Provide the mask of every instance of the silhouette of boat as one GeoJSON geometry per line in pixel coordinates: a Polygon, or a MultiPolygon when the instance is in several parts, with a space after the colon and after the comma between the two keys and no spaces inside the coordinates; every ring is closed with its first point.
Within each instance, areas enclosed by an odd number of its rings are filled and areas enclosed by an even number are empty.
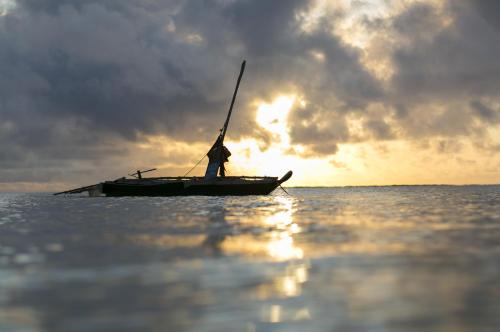
{"type": "Polygon", "coordinates": [[[224,195],[266,195],[270,193],[292,176],[292,171],[288,171],[282,178],[264,176],[260,177],[252,176],[226,176],[224,164],[232,153],[223,145],[236,97],[247,61],[243,61],[231,102],[226,120],[215,142],[207,154],[209,160],[204,177],[156,177],[144,178],[143,174],[157,169],[151,169],[128,174],[134,178],[121,178],[92,185],[56,193],[53,195],[68,194],[74,194],[88,192],[90,196],[172,196],[205,195],[215,196],[224,195]]]}

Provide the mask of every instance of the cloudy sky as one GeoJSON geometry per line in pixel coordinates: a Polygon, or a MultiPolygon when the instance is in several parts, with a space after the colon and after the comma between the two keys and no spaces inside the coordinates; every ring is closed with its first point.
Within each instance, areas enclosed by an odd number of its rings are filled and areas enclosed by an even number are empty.
{"type": "MultiPolygon", "coordinates": [[[[0,190],[57,190],[119,177],[139,168],[159,167],[158,175],[182,175],[208,151],[224,121],[242,59],[248,62],[226,141],[233,155],[228,166],[230,175],[281,175],[290,169],[295,170],[290,185],[352,185],[450,183],[500,183],[500,2],[495,0],[282,0],[278,1],[260,0],[0,0],[0,190]]],[[[193,174],[202,174],[205,168],[201,165],[193,174]]]]}

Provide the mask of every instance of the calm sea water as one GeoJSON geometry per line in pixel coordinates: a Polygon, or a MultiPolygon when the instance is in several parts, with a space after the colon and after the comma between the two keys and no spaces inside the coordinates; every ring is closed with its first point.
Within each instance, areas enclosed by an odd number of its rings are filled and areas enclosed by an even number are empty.
{"type": "Polygon", "coordinates": [[[500,331],[500,186],[434,186],[410,187],[289,189],[290,197],[279,191],[270,196],[254,197],[113,198],[56,197],[45,194],[0,194],[0,331],[383,331],[500,331]]]}

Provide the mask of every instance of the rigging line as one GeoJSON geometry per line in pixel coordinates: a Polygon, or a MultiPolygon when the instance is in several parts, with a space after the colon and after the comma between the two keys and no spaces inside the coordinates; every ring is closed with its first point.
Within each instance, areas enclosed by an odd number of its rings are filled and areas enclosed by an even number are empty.
{"type": "Polygon", "coordinates": [[[288,195],[291,196],[281,185],[280,183],[279,187],[288,195]]]}
{"type": "Polygon", "coordinates": [[[206,156],[206,153],[190,170],[182,176],[184,177],[186,176],[197,167],[206,156]]]}

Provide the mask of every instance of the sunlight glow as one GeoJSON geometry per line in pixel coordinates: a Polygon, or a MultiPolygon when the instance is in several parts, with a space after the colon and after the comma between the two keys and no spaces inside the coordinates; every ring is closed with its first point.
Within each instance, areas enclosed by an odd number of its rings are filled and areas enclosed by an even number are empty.
{"type": "Polygon", "coordinates": [[[344,156],[333,164],[329,155],[317,156],[310,154],[307,147],[299,144],[292,144],[289,131],[290,126],[289,117],[295,106],[306,107],[308,103],[303,98],[296,95],[279,95],[272,102],[259,105],[256,114],[256,123],[270,136],[270,140],[264,148],[262,143],[253,138],[244,139],[237,141],[228,141],[227,146],[233,153],[228,164],[231,175],[250,174],[282,177],[289,169],[295,173],[285,185],[289,186],[305,185],[312,186],[322,186],[334,183],[338,170],[337,165],[342,164],[344,156]]]}
{"type": "Polygon", "coordinates": [[[283,146],[289,146],[290,142],[287,123],[288,116],[295,101],[295,96],[280,96],[271,104],[263,104],[257,109],[256,120],[259,125],[273,134],[279,140],[279,144],[283,146]]]}
{"type": "MultiPolygon", "coordinates": [[[[256,117],[256,121],[262,129],[266,130],[271,135],[272,141],[269,147],[263,152],[255,139],[247,139],[236,142],[228,142],[228,146],[230,150],[235,152],[231,158],[235,165],[253,165],[249,167],[243,167],[242,172],[249,172],[252,167],[255,174],[268,175],[281,175],[288,170],[285,168],[290,166],[289,160],[298,158],[287,155],[287,151],[290,147],[290,137],[288,131],[288,116],[296,99],[295,96],[279,96],[270,104],[261,104],[257,110],[256,117]]],[[[291,163],[295,165],[295,160],[291,163]]]]}
{"type": "MultiPolygon", "coordinates": [[[[233,153],[230,159],[229,167],[233,174],[250,174],[276,176],[282,176],[287,170],[293,170],[294,175],[288,184],[299,183],[320,184],[321,182],[315,183],[310,181],[310,169],[315,169],[315,177],[319,177],[328,176],[330,167],[328,160],[316,158],[310,158],[306,159],[302,158],[296,154],[291,153],[292,146],[289,131],[288,117],[295,103],[305,106],[306,102],[293,95],[280,95],[271,104],[264,103],[259,106],[256,113],[256,121],[261,128],[268,132],[272,139],[268,146],[264,149],[261,148],[258,141],[254,139],[246,139],[238,141],[228,141],[227,146],[233,153]]],[[[293,145],[294,151],[301,151],[306,150],[302,145],[293,145]]]]}

